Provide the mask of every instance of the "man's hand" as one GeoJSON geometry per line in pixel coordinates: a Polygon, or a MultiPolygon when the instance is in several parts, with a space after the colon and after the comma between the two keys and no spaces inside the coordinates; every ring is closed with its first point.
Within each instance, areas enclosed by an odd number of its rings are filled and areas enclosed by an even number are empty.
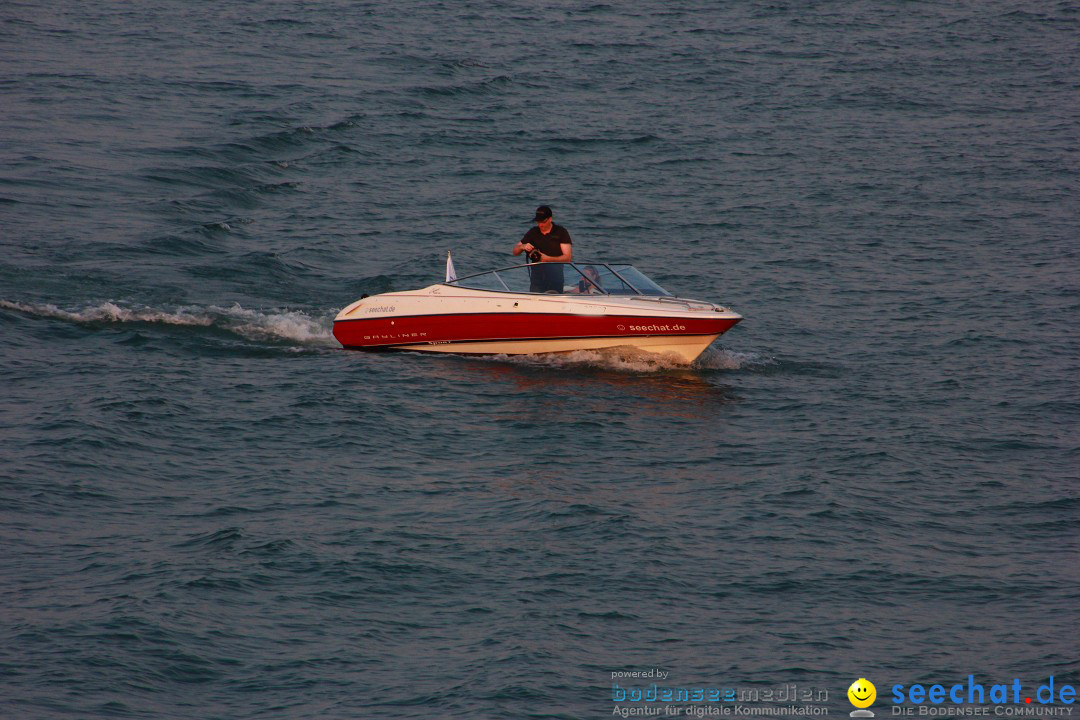
{"type": "Polygon", "coordinates": [[[533,263],[537,263],[542,261],[542,253],[531,243],[519,243],[522,252],[524,252],[528,260],[533,263]]]}

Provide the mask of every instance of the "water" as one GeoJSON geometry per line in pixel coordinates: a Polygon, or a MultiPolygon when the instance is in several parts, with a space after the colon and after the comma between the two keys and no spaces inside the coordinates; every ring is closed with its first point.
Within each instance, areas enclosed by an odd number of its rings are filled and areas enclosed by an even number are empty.
{"type": "Polygon", "coordinates": [[[3,252],[0,258],[0,533],[0,715],[15,718],[576,718],[612,716],[612,671],[664,668],[673,684],[828,688],[833,716],[850,710],[843,692],[859,676],[875,681],[883,714],[891,684],[933,683],[1078,681],[1078,452],[1077,46],[1080,12],[1074,2],[826,3],[192,3],[158,0],[145,4],[9,3],[0,13],[0,214],[3,252]],[[486,359],[344,352],[329,333],[334,313],[361,295],[436,282],[449,248],[461,274],[501,266],[541,202],[572,232],[577,258],[630,261],[678,294],[726,303],[747,317],[690,368],[625,353],[486,359]]]}

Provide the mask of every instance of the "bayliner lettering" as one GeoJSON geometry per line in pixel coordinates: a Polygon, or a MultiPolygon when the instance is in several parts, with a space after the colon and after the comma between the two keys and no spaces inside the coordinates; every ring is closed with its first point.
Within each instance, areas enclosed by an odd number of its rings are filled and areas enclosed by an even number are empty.
{"type": "Polygon", "coordinates": [[[681,331],[686,330],[686,327],[681,325],[630,325],[629,328],[632,331],[654,332],[671,331],[681,331]]]}
{"type": "Polygon", "coordinates": [[[426,337],[427,333],[417,333],[380,334],[363,336],[365,340],[395,339],[419,337],[426,337]]]}

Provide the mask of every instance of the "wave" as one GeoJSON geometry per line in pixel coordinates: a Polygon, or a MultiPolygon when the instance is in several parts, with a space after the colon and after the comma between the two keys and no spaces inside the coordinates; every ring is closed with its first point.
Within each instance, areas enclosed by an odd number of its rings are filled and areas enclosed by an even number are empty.
{"type": "Polygon", "coordinates": [[[449,96],[496,94],[513,85],[513,79],[505,75],[500,75],[495,77],[475,82],[444,86],[429,86],[419,87],[415,90],[423,95],[440,97],[449,96]]]}
{"type": "Polygon", "coordinates": [[[762,353],[748,352],[739,352],[723,348],[707,348],[704,353],[695,360],[693,367],[704,370],[738,370],[758,368],[776,364],[775,359],[762,353]]]}
{"type": "Polygon", "coordinates": [[[298,311],[263,312],[244,308],[237,304],[230,307],[209,306],[205,307],[185,306],[170,310],[141,307],[125,308],[110,301],[73,310],[65,310],[51,304],[22,303],[0,300],[0,308],[39,317],[52,318],[85,325],[139,323],[179,326],[211,327],[233,333],[250,340],[261,341],[286,341],[302,345],[336,347],[337,343],[332,334],[332,315],[314,316],[298,311]]]}

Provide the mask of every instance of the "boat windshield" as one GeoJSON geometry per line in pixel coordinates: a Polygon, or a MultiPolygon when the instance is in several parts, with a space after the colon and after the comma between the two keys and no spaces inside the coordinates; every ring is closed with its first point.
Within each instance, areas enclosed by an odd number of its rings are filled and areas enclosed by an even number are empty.
{"type": "Polygon", "coordinates": [[[448,285],[473,289],[521,293],[542,293],[572,295],[638,295],[671,297],[669,293],[631,265],[625,264],[591,263],[538,263],[485,272],[451,281],[448,285]]]}

